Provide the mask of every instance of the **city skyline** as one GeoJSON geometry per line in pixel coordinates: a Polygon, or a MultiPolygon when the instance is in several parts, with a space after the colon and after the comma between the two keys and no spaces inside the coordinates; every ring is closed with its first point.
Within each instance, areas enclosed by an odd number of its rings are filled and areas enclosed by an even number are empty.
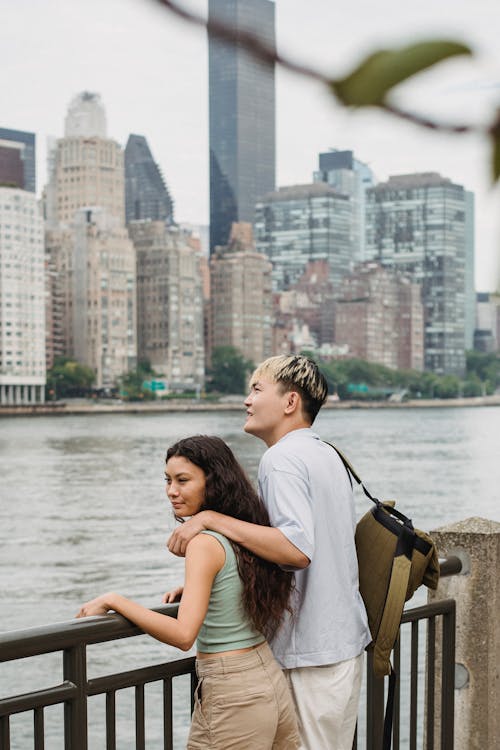
{"type": "MultiPolygon", "coordinates": [[[[0,32],[5,70],[1,88],[3,102],[8,102],[2,126],[37,132],[39,195],[45,181],[45,140],[48,135],[62,136],[61,118],[74,94],[85,89],[100,92],[108,114],[108,135],[125,145],[129,132],[142,133],[148,140],[174,197],[178,221],[208,223],[208,58],[206,34],[178,21],[158,6],[134,0],[110,1],[103,7],[95,2],[63,4],[50,0],[41,7],[32,0],[22,0],[3,10],[4,23],[0,32]],[[28,57],[31,48],[37,48],[36,62],[28,57]],[[92,38],[92,59],[88,54],[92,38]],[[31,24],[23,23],[27,14],[31,24]]],[[[356,0],[339,17],[334,7],[323,0],[314,0],[306,7],[297,0],[279,0],[276,4],[278,47],[337,75],[349,69],[364,54],[383,45],[397,45],[416,38],[442,36],[464,39],[479,50],[478,60],[448,62],[401,88],[397,101],[408,107],[450,121],[470,118],[483,121],[500,99],[495,32],[500,18],[500,9],[494,0],[482,0],[472,9],[469,2],[443,2],[437,7],[425,0],[416,8],[402,7],[391,0],[383,0],[375,15],[371,4],[356,0]]],[[[369,164],[380,181],[392,174],[435,170],[477,193],[477,289],[492,290],[497,286],[500,236],[496,209],[498,191],[489,194],[488,145],[477,136],[453,137],[429,133],[376,113],[350,113],[340,109],[319,86],[277,70],[277,186],[308,183],[316,166],[318,154],[332,147],[354,150],[356,157],[369,164]]],[[[190,7],[205,12],[205,0],[191,0],[190,7]]]]}

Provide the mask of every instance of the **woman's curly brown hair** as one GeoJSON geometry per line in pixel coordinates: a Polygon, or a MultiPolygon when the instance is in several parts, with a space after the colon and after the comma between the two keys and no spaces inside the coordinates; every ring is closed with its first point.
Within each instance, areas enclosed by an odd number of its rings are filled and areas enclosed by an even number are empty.
{"type": "MultiPolygon", "coordinates": [[[[266,508],[231,450],[222,439],[212,436],[197,435],[178,441],[167,450],[166,461],[175,456],[182,456],[203,470],[206,479],[205,500],[201,510],[213,510],[252,523],[270,527],[270,521],[266,508]]],[[[272,637],[280,626],[285,610],[291,613],[290,596],[294,581],[293,573],[284,571],[277,565],[261,558],[230,540],[236,556],[239,574],[243,588],[243,606],[254,627],[268,638],[272,637]]]]}

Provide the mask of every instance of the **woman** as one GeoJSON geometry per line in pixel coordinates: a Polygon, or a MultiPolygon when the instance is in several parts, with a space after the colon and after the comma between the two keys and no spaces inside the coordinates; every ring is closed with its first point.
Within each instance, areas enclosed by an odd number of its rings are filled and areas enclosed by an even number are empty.
{"type": "MultiPolygon", "coordinates": [[[[115,610],[158,640],[188,651],[197,638],[196,668],[199,680],[187,750],[210,748],[221,750],[292,750],[300,745],[293,705],[284,677],[265,640],[276,632],[289,601],[293,577],[275,565],[261,559],[215,532],[206,531],[193,538],[187,548],[185,558],[185,581],[177,618],[153,612],[115,593],[105,594],[83,605],[76,617],[104,614],[110,610],[115,610]]],[[[269,525],[267,512],[228,446],[217,437],[195,436],[177,442],[168,449],[166,460],[167,493],[177,519],[182,520],[202,510],[210,509],[253,523],[269,525]]],[[[166,594],[163,600],[172,601],[172,594],[166,594]]]]}

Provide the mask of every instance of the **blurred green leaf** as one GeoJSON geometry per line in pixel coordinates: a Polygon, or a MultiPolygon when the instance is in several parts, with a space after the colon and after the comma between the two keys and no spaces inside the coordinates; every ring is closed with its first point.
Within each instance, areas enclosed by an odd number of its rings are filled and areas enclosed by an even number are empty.
{"type": "Polygon", "coordinates": [[[343,104],[354,107],[369,106],[379,106],[383,104],[386,96],[392,88],[412,76],[448,58],[460,55],[472,55],[470,48],[460,43],[447,40],[435,40],[413,44],[403,48],[392,50],[381,50],[372,54],[344,79],[332,81],[330,85],[337,97],[343,104]]]}
{"type": "Polygon", "coordinates": [[[497,114],[497,119],[490,131],[492,140],[492,177],[495,184],[500,178],[500,110],[497,114]]]}

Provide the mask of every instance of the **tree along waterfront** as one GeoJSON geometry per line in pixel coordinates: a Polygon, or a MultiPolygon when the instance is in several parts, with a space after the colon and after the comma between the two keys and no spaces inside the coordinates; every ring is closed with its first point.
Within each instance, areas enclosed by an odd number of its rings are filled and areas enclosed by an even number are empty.
{"type": "MultiPolygon", "coordinates": [[[[406,399],[446,399],[492,395],[500,386],[500,356],[495,353],[484,353],[469,351],[466,357],[466,371],[462,379],[455,376],[408,370],[397,370],[378,364],[355,358],[333,360],[318,358],[319,365],[328,382],[330,390],[343,400],[354,398],[364,401],[384,400],[392,393],[399,393],[406,399]]],[[[239,350],[231,346],[214,348],[211,367],[207,372],[206,390],[213,395],[244,393],[247,378],[255,365],[243,357],[239,350]]],[[[78,363],[60,356],[47,374],[47,401],[76,396],[102,395],[102,391],[92,391],[92,372],[78,363]]],[[[118,388],[112,389],[114,393],[131,402],[184,397],[192,398],[198,396],[197,392],[178,394],[165,391],[154,392],[149,381],[153,378],[163,379],[162,375],[153,371],[148,360],[138,363],[137,368],[122,377],[118,388]]]]}
{"type": "MultiPolygon", "coordinates": [[[[181,579],[183,562],[170,556],[164,545],[173,523],[163,489],[164,454],[169,443],[187,434],[217,434],[227,440],[254,479],[263,445],[242,432],[243,412],[94,415],[86,416],[2,418],[0,436],[0,470],[2,477],[0,513],[0,560],[3,571],[0,604],[2,630],[10,630],[70,619],[79,604],[98,590],[118,590],[150,607],[160,603],[161,594],[181,579]]],[[[475,515],[500,520],[500,510],[493,488],[500,484],[500,464],[497,458],[500,410],[494,407],[472,408],[323,411],[315,426],[319,434],[345,451],[372,492],[383,499],[395,498],[419,527],[430,529],[475,515]]],[[[130,644],[121,643],[93,649],[89,661],[89,676],[111,669],[157,662],[178,657],[176,650],[135,637],[130,644]]],[[[39,657],[39,669],[23,672],[22,665],[0,667],[0,686],[9,686],[9,693],[35,689],[45,683],[56,666],[51,657],[39,657]]],[[[368,508],[362,495],[356,497],[359,515],[368,508]]],[[[126,704],[119,710],[126,717],[126,704]]]]}

